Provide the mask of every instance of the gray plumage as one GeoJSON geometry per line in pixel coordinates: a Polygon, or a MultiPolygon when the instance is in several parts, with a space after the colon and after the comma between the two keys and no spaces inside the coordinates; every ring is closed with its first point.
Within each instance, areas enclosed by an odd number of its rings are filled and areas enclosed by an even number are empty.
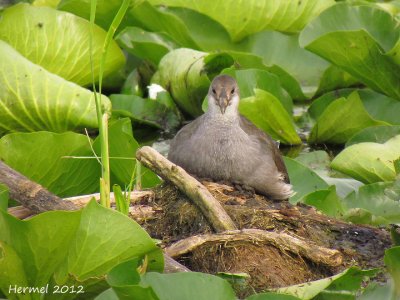
{"type": "Polygon", "coordinates": [[[276,143],[265,133],[238,113],[239,91],[236,81],[231,77],[224,74],[215,78],[210,87],[208,97],[208,111],[197,119],[182,128],[172,140],[168,157],[171,161],[182,167],[188,172],[204,178],[211,178],[215,180],[224,180],[241,183],[252,187],[258,192],[274,199],[287,199],[293,193],[289,181],[287,171],[276,143]]]}

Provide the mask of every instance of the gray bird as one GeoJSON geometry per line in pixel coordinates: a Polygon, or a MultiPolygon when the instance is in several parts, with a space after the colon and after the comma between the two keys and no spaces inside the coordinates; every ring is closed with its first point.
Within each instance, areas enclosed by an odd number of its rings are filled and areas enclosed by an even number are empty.
{"type": "Polygon", "coordinates": [[[215,180],[221,180],[240,183],[252,187],[256,191],[273,199],[279,200],[288,199],[293,193],[286,168],[279,150],[274,140],[247,119],[239,114],[238,108],[240,99],[238,85],[232,77],[225,75],[219,75],[212,81],[208,94],[208,111],[181,129],[171,142],[168,158],[174,163],[180,166],[190,173],[202,178],[211,178],[215,180]]]}

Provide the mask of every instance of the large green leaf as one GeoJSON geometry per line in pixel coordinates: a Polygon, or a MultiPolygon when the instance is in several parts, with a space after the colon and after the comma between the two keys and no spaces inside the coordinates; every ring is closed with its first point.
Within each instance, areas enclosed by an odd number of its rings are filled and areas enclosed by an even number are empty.
{"type": "Polygon", "coordinates": [[[169,130],[177,127],[180,123],[180,117],[177,112],[177,109],[173,101],[167,92],[162,92],[157,94],[157,99],[147,99],[134,95],[130,95],[114,94],[110,96],[114,113],[122,116],[126,116],[131,118],[134,123],[149,125],[159,129],[169,130]],[[168,100],[171,106],[169,107],[160,100],[160,96],[168,100]],[[164,93],[164,95],[160,94],[164,93]]]}
{"type": "Polygon", "coordinates": [[[161,33],[156,33],[144,31],[144,30],[137,27],[126,27],[116,36],[116,40],[120,46],[132,54],[143,59],[147,59],[157,65],[163,56],[173,49],[178,48],[178,46],[170,37],[165,34],[161,33]]]}
{"type": "Polygon", "coordinates": [[[284,161],[288,171],[291,184],[293,185],[293,189],[295,193],[290,199],[290,202],[293,204],[299,202],[304,196],[317,190],[326,189],[328,188],[328,184],[315,172],[301,163],[288,157],[284,157],[284,161]]]}
{"type": "Polygon", "coordinates": [[[323,112],[319,117],[310,134],[309,138],[309,142],[313,143],[324,142],[339,144],[344,143],[357,132],[367,127],[382,125],[388,125],[388,123],[374,119],[368,114],[357,92],[353,92],[348,98],[340,98],[332,102],[323,112]]]}
{"type": "Polygon", "coordinates": [[[400,181],[398,180],[394,182],[381,182],[370,184],[363,186],[356,192],[350,194],[342,201],[346,209],[345,218],[355,223],[363,223],[375,225],[387,225],[393,223],[400,223],[400,181]]]}
{"type": "Polygon", "coordinates": [[[233,65],[233,59],[228,55],[223,53],[219,54],[209,54],[191,49],[181,48],[172,51],[165,55],[160,62],[158,70],[152,78],[152,82],[160,85],[168,89],[179,107],[180,107],[186,112],[193,116],[199,116],[202,112],[201,105],[204,98],[208,91],[211,77],[217,74],[223,69],[233,65]]]}
{"type": "MultiPolygon", "coordinates": [[[[102,27],[103,29],[108,30],[123,1],[124,0],[98,0],[97,3],[96,8],[95,23],[102,27]]],[[[67,11],[75,15],[83,18],[89,20],[90,18],[90,12],[92,1],[90,0],[61,0],[58,5],[58,9],[63,11],[67,11]]],[[[132,1],[133,6],[137,1],[132,1]]]]}
{"type": "Polygon", "coordinates": [[[383,144],[368,142],[356,144],[345,149],[331,162],[331,167],[356,179],[366,183],[371,183],[381,181],[394,181],[396,174],[394,165],[394,161],[400,157],[400,135],[397,135],[383,144]]]}
{"type": "Polygon", "coordinates": [[[61,134],[46,132],[36,132],[32,133],[15,133],[4,136],[0,141],[0,159],[4,161],[11,167],[23,174],[32,180],[39,183],[47,188],[52,192],[60,196],[73,196],[85,193],[92,193],[98,190],[100,171],[100,164],[94,159],[80,159],[66,158],[66,156],[93,156],[89,143],[88,138],[84,135],[69,132],[61,134]]]}
{"type": "MultiPolygon", "coordinates": [[[[303,100],[314,95],[317,90],[324,72],[329,67],[329,63],[314,54],[307,51],[299,46],[298,34],[292,35],[288,35],[273,31],[263,31],[250,36],[242,42],[243,50],[259,56],[267,67],[269,71],[274,73],[281,78],[282,84],[288,80],[283,76],[281,68],[294,79],[301,89],[301,95],[291,93],[292,97],[298,100],[303,100]]],[[[294,88],[290,86],[288,89],[289,93],[294,88]]]]}
{"type": "Polygon", "coordinates": [[[393,299],[398,298],[400,297],[400,258],[399,260],[400,254],[400,247],[398,246],[386,250],[384,260],[389,272],[391,275],[393,279],[394,285],[393,295],[393,299]]]}
{"type": "MultiPolygon", "coordinates": [[[[46,130],[59,132],[87,127],[92,128],[97,127],[97,122],[95,102],[93,93],[71,82],[69,82],[53,74],[48,72],[41,67],[32,63],[22,56],[14,49],[6,43],[0,40],[0,133],[18,131],[29,131],[46,130]]],[[[108,111],[112,108],[108,97],[102,96],[102,100],[103,108],[108,111]]]]}
{"type": "Polygon", "coordinates": [[[325,1],[309,0],[304,0],[300,2],[282,1],[255,0],[239,1],[232,0],[224,1],[207,0],[199,1],[193,0],[189,1],[181,0],[150,0],[150,3],[157,5],[162,5],[174,7],[184,7],[195,10],[209,16],[223,25],[229,33],[234,41],[240,40],[244,37],[263,30],[269,28],[281,31],[292,32],[300,31],[310,20],[335,2],[330,0],[325,1]],[[246,11],[246,15],[242,14],[246,11]]]}
{"type": "Polygon", "coordinates": [[[251,69],[238,70],[231,68],[226,69],[221,73],[227,74],[235,78],[238,84],[241,98],[245,98],[257,95],[256,94],[256,89],[267,91],[280,101],[282,105],[289,114],[292,114],[293,106],[292,100],[282,87],[279,78],[275,75],[267,71],[258,69],[251,69]]]}
{"type": "Polygon", "coordinates": [[[350,140],[348,140],[345,146],[348,147],[352,145],[364,142],[368,142],[383,143],[397,135],[400,135],[400,126],[376,126],[370,127],[364,129],[358,133],[353,136],[350,140]]]}
{"type": "Polygon", "coordinates": [[[295,130],[292,119],[280,102],[275,96],[268,92],[260,89],[255,89],[255,95],[247,98],[241,99],[239,106],[239,112],[249,119],[257,126],[266,132],[270,133],[272,137],[280,141],[285,144],[301,144],[301,141],[295,130]]]}
{"type": "MultiPolygon", "coordinates": [[[[348,195],[351,191],[356,191],[364,184],[352,178],[347,178],[337,177],[337,174],[332,174],[330,167],[331,159],[328,153],[321,150],[316,151],[301,153],[295,160],[301,163],[317,173],[327,184],[331,186],[335,186],[336,192],[338,197],[344,197],[348,195]]],[[[333,193],[331,191],[323,190],[321,192],[323,197],[328,196],[333,193]]]]}
{"type": "Polygon", "coordinates": [[[380,9],[369,6],[350,6],[344,3],[332,6],[307,25],[300,35],[300,45],[324,58],[343,69],[368,86],[373,89],[386,94],[396,99],[400,99],[400,67],[398,61],[399,55],[397,49],[400,45],[398,42],[399,34],[398,22],[388,13],[380,9]],[[394,47],[390,55],[383,52],[390,51],[394,47]]]}
{"type": "MultiPolygon", "coordinates": [[[[101,57],[106,35],[104,30],[96,26],[93,30],[93,47],[92,51],[93,59],[93,71],[91,70],[89,41],[90,25],[88,21],[66,12],[62,12],[48,7],[37,7],[26,4],[20,4],[11,7],[4,11],[0,20],[0,38],[8,43],[28,59],[49,71],[80,85],[86,85],[92,82],[92,71],[97,81],[101,57]]],[[[113,40],[109,48],[105,62],[103,72],[104,76],[120,69],[125,61],[124,54],[113,40]]]]}
{"type": "Polygon", "coordinates": [[[309,108],[308,111],[313,119],[318,120],[322,114],[329,106],[334,101],[342,97],[348,97],[351,93],[356,92],[358,93],[361,101],[365,110],[373,119],[383,121],[392,124],[399,124],[400,122],[398,116],[400,113],[400,102],[392,98],[386,96],[380,93],[378,93],[369,89],[359,89],[347,88],[326,93],[314,101],[309,108]]]}
{"type": "Polygon", "coordinates": [[[131,260],[117,266],[107,275],[107,281],[112,287],[117,294],[119,299],[163,300],[172,299],[177,300],[196,299],[200,300],[217,299],[236,299],[233,290],[227,281],[216,276],[202,273],[190,272],[186,272],[170,274],[162,274],[151,272],[145,274],[140,277],[136,270],[137,261],[131,260]]]}
{"type": "Polygon", "coordinates": [[[338,218],[342,216],[344,212],[344,209],[340,199],[337,195],[335,186],[331,186],[328,190],[319,190],[309,194],[305,196],[302,200],[305,204],[311,205],[315,207],[326,215],[338,218]]]}
{"type": "Polygon", "coordinates": [[[281,293],[296,296],[303,300],[312,299],[332,299],[343,300],[354,299],[357,292],[361,287],[361,284],[366,277],[374,276],[378,271],[377,269],[373,270],[359,270],[358,268],[352,267],[336,275],[330,277],[315,281],[288,287],[279,288],[277,291],[281,293]],[[349,299],[348,295],[354,296],[349,299]],[[324,298],[329,297],[331,298],[324,298]]]}
{"type": "MultiPolygon", "coordinates": [[[[15,262],[15,270],[19,272],[21,276],[16,283],[23,283],[26,277],[26,286],[39,287],[49,284],[49,294],[43,295],[50,298],[58,296],[52,294],[55,285],[82,285],[86,293],[86,287],[102,281],[105,274],[120,262],[137,257],[148,255],[149,268],[153,270],[162,270],[162,254],[147,233],[135,222],[118,212],[102,207],[92,200],[82,211],[70,212],[58,211],[41,214],[27,221],[18,220],[4,212],[0,212],[0,237],[2,253],[0,263],[2,267],[15,262]]],[[[9,295],[7,285],[14,284],[14,272],[0,274],[0,286],[4,294],[9,295]]],[[[39,299],[41,294],[29,294],[26,299],[39,299]]],[[[98,289],[105,289],[101,285],[98,289]]],[[[72,294],[69,298],[76,296],[72,294]]]]}

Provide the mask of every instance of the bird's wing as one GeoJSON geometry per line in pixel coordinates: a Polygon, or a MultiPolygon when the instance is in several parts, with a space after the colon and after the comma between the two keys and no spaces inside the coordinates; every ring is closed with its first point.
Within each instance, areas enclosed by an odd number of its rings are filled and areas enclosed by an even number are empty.
{"type": "Polygon", "coordinates": [[[199,127],[202,123],[202,119],[203,115],[186,125],[181,128],[175,136],[171,142],[170,146],[170,150],[168,156],[168,158],[177,159],[179,159],[180,151],[181,148],[184,147],[193,135],[197,131],[199,127]]]}
{"type": "Polygon", "coordinates": [[[279,172],[281,172],[284,177],[284,181],[287,183],[290,183],[288,173],[277,144],[270,136],[263,131],[257,127],[250,121],[246,118],[240,114],[240,126],[249,136],[253,136],[255,138],[260,142],[262,146],[270,150],[273,154],[274,161],[277,168],[279,172]]]}

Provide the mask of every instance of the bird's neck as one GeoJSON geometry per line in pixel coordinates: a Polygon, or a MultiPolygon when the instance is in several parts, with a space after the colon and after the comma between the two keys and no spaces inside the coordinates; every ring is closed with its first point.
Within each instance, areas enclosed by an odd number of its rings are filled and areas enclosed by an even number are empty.
{"type": "Polygon", "coordinates": [[[209,111],[205,114],[207,114],[207,119],[213,123],[218,123],[222,125],[224,124],[227,125],[238,124],[239,122],[239,114],[237,110],[235,111],[229,111],[227,109],[223,115],[220,111],[209,111]]]}

